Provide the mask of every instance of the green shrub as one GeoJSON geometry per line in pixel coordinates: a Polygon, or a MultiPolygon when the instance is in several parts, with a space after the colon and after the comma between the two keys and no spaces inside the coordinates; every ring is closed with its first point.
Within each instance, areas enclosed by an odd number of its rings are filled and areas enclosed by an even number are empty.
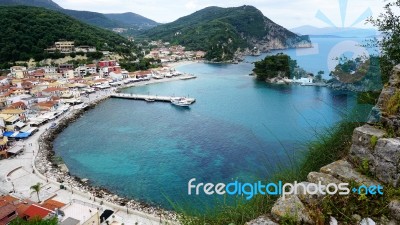
{"type": "Polygon", "coordinates": [[[397,91],[393,96],[389,98],[385,105],[384,109],[387,114],[390,115],[394,115],[399,112],[400,106],[400,91],[397,91]]]}

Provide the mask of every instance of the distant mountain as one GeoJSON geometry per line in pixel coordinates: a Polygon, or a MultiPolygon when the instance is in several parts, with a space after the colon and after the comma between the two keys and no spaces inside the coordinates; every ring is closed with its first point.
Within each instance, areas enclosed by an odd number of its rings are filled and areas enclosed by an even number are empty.
{"type": "Polygon", "coordinates": [[[58,10],[61,12],[81,21],[89,24],[92,25],[104,28],[109,28],[107,29],[116,28],[128,28],[129,26],[125,24],[108,18],[103,14],[95,12],[83,11],[72,10],[62,9],[63,10],[58,10]]]}
{"type": "Polygon", "coordinates": [[[116,14],[117,13],[111,14],[104,14],[106,17],[112,20],[117,21],[124,24],[131,26],[144,26],[153,27],[158,25],[158,23],[152,20],[137,14],[130,12],[126,12],[128,13],[124,13],[116,14]]]}
{"type": "Polygon", "coordinates": [[[309,47],[311,44],[307,36],[300,36],[290,31],[275,23],[266,17],[256,8],[252,6],[243,6],[239,7],[226,8],[214,7],[208,7],[170,23],[164,24],[143,32],[141,36],[153,39],[161,39],[176,44],[181,44],[192,50],[202,50],[207,51],[206,58],[210,60],[221,61],[229,60],[233,58],[235,53],[238,48],[251,48],[256,47],[262,51],[267,51],[271,49],[277,49],[303,47],[309,47]]]}
{"type": "Polygon", "coordinates": [[[42,7],[50,9],[55,9],[57,10],[64,9],[51,0],[1,0],[0,3],[0,5],[22,5],[31,6],[42,7]]]}
{"type": "Polygon", "coordinates": [[[375,29],[350,28],[329,27],[321,28],[305,25],[307,26],[303,26],[291,29],[291,31],[298,34],[314,36],[327,36],[346,37],[366,37],[377,36],[381,34],[375,29]]]}
{"type": "Polygon", "coordinates": [[[1,45],[0,52],[0,63],[6,63],[21,60],[26,60],[33,58],[40,60],[46,57],[44,49],[50,47],[57,41],[62,39],[66,40],[75,41],[75,46],[84,45],[93,46],[100,50],[112,50],[116,52],[131,52],[130,43],[127,39],[113,32],[86,24],[59,12],[42,8],[25,6],[10,6],[8,7],[0,7],[0,30],[8,35],[0,35],[0,41],[1,45]]]}
{"type": "Polygon", "coordinates": [[[45,8],[59,11],[77,19],[83,22],[93,25],[104,28],[130,28],[132,27],[149,28],[154,26],[158,24],[151,20],[141,16],[133,13],[113,14],[104,14],[95,12],[85,11],[81,11],[64,9],[57,4],[50,0],[0,0],[0,5],[21,5],[41,7],[45,8]]]}

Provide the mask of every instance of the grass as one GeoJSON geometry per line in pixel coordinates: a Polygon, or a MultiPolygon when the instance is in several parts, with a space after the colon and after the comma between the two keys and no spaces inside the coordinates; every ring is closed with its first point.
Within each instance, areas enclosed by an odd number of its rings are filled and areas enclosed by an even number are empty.
{"type": "MultiPolygon", "coordinates": [[[[296,160],[292,158],[293,164],[277,173],[270,179],[266,182],[275,182],[280,181],[284,182],[302,181],[306,180],[308,173],[313,171],[317,171],[323,166],[341,158],[346,156],[351,145],[351,138],[354,129],[362,123],[343,121],[332,128],[328,129],[323,132],[316,135],[316,140],[310,143],[306,148],[303,155],[296,160]]],[[[214,208],[210,209],[205,212],[199,212],[188,207],[184,207],[176,205],[173,206],[176,211],[181,214],[180,221],[182,224],[189,225],[219,224],[224,225],[233,224],[238,225],[243,224],[261,215],[269,213],[277,197],[260,195],[256,195],[252,200],[247,201],[238,196],[234,204],[224,202],[219,204],[214,208]]],[[[292,224],[288,218],[284,224],[292,224]]]]}
{"type": "MultiPolygon", "coordinates": [[[[342,222],[340,224],[357,224],[361,221],[356,221],[354,214],[358,215],[362,218],[371,218],[376,221],[382,220],[382,218],[389,218],[390,213],[388,206],[391,200],[400,199],[400,189],[392,187],[387,185],[383,189],[384,195],[370,195],[364,194],[360,195],[352,192],[348,195],[330,195],[326,196],[320,204],[313,206],[313,211],[318,210],[322,212],[322,220],[328,221],[331,216],[342,222]]],[[[350,187],[358,187],[361,185],[354,182],[350,183],[350,187]]]]}
{"type": "Polygon", "coordinates": [[[397,91],[394,95],[389,98],[384,107],[384,111],[389,115],[394,115],[399,112],[400,106],[400,91],[397,91]]]}
{"type": "Polygon", "coordinates": [[[372,149],[374,149],[378,141],[378,137],[376,136],[372,136],[370,140],[370,144],[372,149]]]}

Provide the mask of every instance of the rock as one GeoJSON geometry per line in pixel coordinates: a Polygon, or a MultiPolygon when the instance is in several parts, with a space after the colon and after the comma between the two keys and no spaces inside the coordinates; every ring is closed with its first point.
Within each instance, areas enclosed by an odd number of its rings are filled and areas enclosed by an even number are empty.
{"type": "Polygon", "coordinates": [[[369,186],[374,185],[379,185],[379,182],[375,181],[356,171],[350,163],[344,160],[339,160],[321,168],[320,170],[322,173],[326,173],[331,175],[340,180],[346,181],[350,181],[354,180],[355,182],[369,186]]]}
{"type": "Polygon", "coordinates": [[[352,145],[349,156],[351,161],[359,165],[365,160],[368,160],[368,162],[372,162],[374,157],[373,156],[374,148],[376,143],[378,139],[383,138],[386,134],[386,132],[376,128],[369,125],[365,125],[355,129],[353,133],[352,140],[352,145]]]}
{"type": "Polygon", "coordinates": [[[397,224],[399,223],[394,220],[390,220],[385,216],[384,215],[379,219],[381,220],[377,223],[380,225],[399,225],[397,224]]]}
{"type": "Polygon", "coordinates": [[[356,214],[354,214],[353,216],[352,214],[352,219],[358,223],[361,222],[362,218],[360,215],[356,214]]]}
{"type": "Polygon", "coordinates": [[[376,107],[373,107],[368,117],[367,121],[369,121],[366,123],[371,124],[375,124],[379,122],[380,122],[382,114],[381,115],[381,111],[380,108],[375,106],[376,107]]]}
{"type": "Polygon", "coordinates": [[[316,183],[321,182],[321,184],[326,185],[330,184],[328,183],[333,183],[338,184],[343,182],[339,180],[332,176],[332,175],[324,173],[314,172],[310,172],[307,177],[307,179],[309,182],[316,183]]]}
{"type": "Polygon", "coordinates": [[[389,205],[390,215],[395,219],[400,222],[400,201],[398,200],[395,200],[391,201],[389,205]]]}
{"type": "Polygon", "coordinates": [[[276,223],[269,218],[268,216],[264,215],[265,216],[261,216],[256,219],[253,220],[246,223],[245,225],[278,225],[278,223],[276,223]]]}
{"type": "Polygon", "coordinates": [[[309,189],[312,193],[317,191],[317,187],[315,186],[318,184],[306,182],[301,182],[296,186],[297,188],[294,193],[296,193],[297,197],[303,202],[307,204],[312,205],[318,203],[325,195],[322,194],[318,192],[317,194],[307,194],[306,190],[303,188],[309,189]],[[311,185],[313,186],[308,186],[311,185]],[[304,184],[304,188],[303,186],[304,184]]]}
{"type": "Polygon", "coordinates": [[[310,216],[310,215],[304,205],[296,195],[292,195],[290,196],[286,196],[285,200],[281,197],[279,198],[272,208],[271,213],[273,217],[279,221],[283,218],[287,217],[292,218],[298,223],[314,224],[313,223],[313,222],[310,216]]]}
{"type": "Polygon", "coordinates": [[[377,143],[374,154],[374,159],[373,163],[374,165],[375,171],[373,171],[374,174],[380,181],[391,184],[395,187],[400,187],[400,139],[389,138],[391,139],[380,139],[377,143]]]}
{"type": "Polygon", "coordinates": [[[369,218],[364,218],[366,219],[361,220],[360,225],[376,225],[376,224],[373,220],[369,218]]]}
{"type": "Polygon", "coordinates": [[[330,221],[329,225],[338,225],[338,221],[333,217],[330,217],[330,221]]]}
{"type": "Polygon", "coordinates": [[[384,137],[386,134],[386,132],[382,130],[376,128],[372,126],[365,124],[367,125],[364,125],[355,129],[353,133],[352,140],[352,144],[366,147],[372,149],[371,142],[371,137],[376,136],[378,139],[384,137]]]}

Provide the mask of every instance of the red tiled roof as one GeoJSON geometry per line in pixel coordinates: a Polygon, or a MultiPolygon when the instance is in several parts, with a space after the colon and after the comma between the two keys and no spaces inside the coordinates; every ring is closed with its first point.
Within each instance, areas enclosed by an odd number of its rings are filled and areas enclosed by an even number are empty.
{"type": "Polygon", "coordinates": [[[53,200],[49,199],[51,200],[46,200],[41,206],[47,209],[52,210],[59,209],[65,206],[67,204],[64,204],[64,203],[53,200]]]}
{"type": "Polygon", "coordinates": [[[5,224],[7,224],[8,220],[7,216],[13,212],[17,211],[16,210],[16,207],[14,205],[7,203],[6,205],[2,206],[0,206],[0,219],[2,222],[4,218],[5,219],[7,220],[4,220],[5,224]]]}
{"type": "Polygon", "coordinates": [[[42,91],[45,92],[50,92],[61,91],[68,90],[65,88],[51,87],[49,88],[47,88],[42,91]]]}
{"type": "Polygon", "coordinates": [[[52,96],[51,99],[51,101],[57,101],[61,99],[61,98],[56,96],[52,96]]]}
{"type": "Polygon", "coordinates": [[[5,195],[7,196],[0,196],[0,203],[1,201],[5,202],[12,203],[18,200],[18,199],[13,197],[9,195],[5,195]]]}
{"type": "Polygon", "coordinates": [[[52,211],[48,209],[44,208],[40,206],[34,205],[32,205],[27,208],[27,209],[23,214],[23,215],[28,217],[28,219],[38,218],[42,219],[44,218],[51,213],[52,213],[52,211]]]}
{"type": "Polygon", "coordinates": [[[11,93],[12,95],[14,91],[9,91],[4,94],[2,95],[6,97],[7,97],[11,95],[11,93]]]}
{"type": "Polygon", "coordinates": [[[47,102],[42,102],[35,104],[40,107],[45,107],[50,108],[57,104],[57,101],[45,101],[47,102]]]}
{"type": "Polygon", "coordinates": [[[22,108],[20,109],[25,109],[26,107],[25,103],[21,102],[14,102],[16,103],[12,103],[9,107],[6,108],[9,109],[17,109],[22,108]]]}
{"type": "Polygon", "coordinates": [[[18,215],[22,218],[23,217],[23,213],[29,208],[29,206],[33,204],[34,203],[28,200],[25,200],[25,202],[22,202],[16,205],[17,209],[17,211],[18,215]]]}

